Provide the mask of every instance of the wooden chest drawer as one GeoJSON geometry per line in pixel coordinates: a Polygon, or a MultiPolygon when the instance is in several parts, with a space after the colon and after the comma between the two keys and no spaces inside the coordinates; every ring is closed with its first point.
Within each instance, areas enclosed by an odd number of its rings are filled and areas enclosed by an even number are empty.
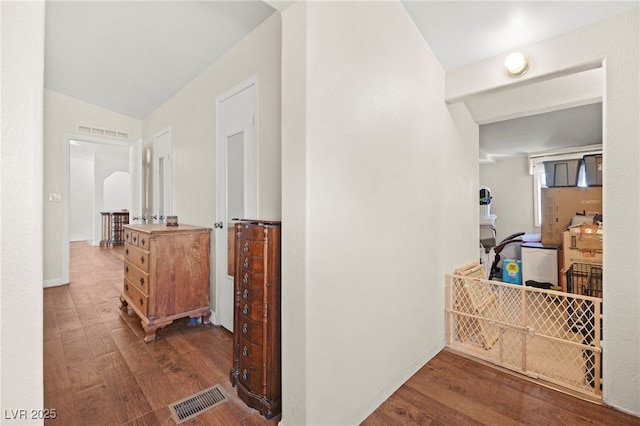
{"type": "Polygon", "coordinates": [[[250,320],[254,321],[258,321],[258,322],[262,320],[264,315],[264,304],[259,301],[255,303],[251,303],[248,301],[242,301],[240,304],[240,312],[243,317],[250,320]]]}
{"type": "Polygon", "coordinates": [[[240,287],[240,299],[241,297],[240,303],[246,302],[253,303],[259,303],[263,301],[263,296],[264,292],[263,288],[240,287]]]}
{"type": "Polygon", "coordinates": [[[262,389],[262,369],[253,367],[248,363],[241,359],[239,363],[239,381],[246,387],[250,389],[262,389]]]}
{"type": "Polygon", "coordinates": [[[125,243],[135,246],[139,245],[138,244],[138,234],[135,232],[125,228],[124,233],[124,237],[125,243]]]}
{"type": "Polygon", "coordinates": [[[148,252],[137,247],[131,245],[125,244],[124,257],[125,261],[145,272],[149,272],[149,254],[148,252]]]}
{"type": "Polygon", "coordinates": [[[262,360],[263,350],[262,346],[253,344],[253,343],[241,337],[239,340],[240,344],[239,345],[239,352],[240,358],[262,360]]]}
{"type": "Polygon", "coordinates": [[[264,258],[261,257],[251,256],[241,253],[240,264],[242,270],[245,271],[257,273],[264,273],[264,258]]]}
{"type": "Polygon", "coordinates": [[[257,288],[262,288],[264,285],[264,274],[260,272],[241,271],[240,285],[244,287],[257,288]]]}
{"type": "Polygon", "coordinates": [[[149,250],[150,244],[150,235],[146,233],[139,233],[138,236],[139,237],[138,242],[138,246],[143,249],[145,250],[149,250]]]}
{"type": "Polygon", "coordinates": [[[138,269],[138,268],[127,262],[125,262],[124,271],[124,275],[126,279],[130,282],[134,284],[142,293],[148,296],[149,294],[150,283],[149,280],[149,274],[146,273],[138,269]]]}
{"type": "Polygon", "coordinates": [[[141,311],[144,316],[148,315],[148,297],[144,294],[132,283],[125,279],[124,282],[124,289],[125,293],[131,300],[134,305],[141,311]]]}
{"type": "Polygon", "coordinates": [[[264,253],[265,243],[264,241],[254,241],[245,239],[241,241],[241,245],[240,249],[243,254],[250,256],[254,256],[263,257],[264,253]]]}
{"type": "Polygon", "coordinates": [[[242,240],[262,241],[266,241],[267,235],[266,228],[263,226],[256,226],[249,224],[238,224],[240,228],[240,236],[242,240]]]}
{"type": "Polygon", "coordinates": [[[258,322],[252,321],[246,318],[242,318],[240,322],[240,326],[238,332],[240,337],[245,339],[250,342],[256,345],[263,345],[263,334],[262,323],[258,322]]]}

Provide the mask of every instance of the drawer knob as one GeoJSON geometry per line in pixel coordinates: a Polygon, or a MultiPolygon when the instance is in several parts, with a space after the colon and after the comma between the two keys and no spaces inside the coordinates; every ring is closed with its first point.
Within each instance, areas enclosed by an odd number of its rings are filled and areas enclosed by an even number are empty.
{"type": "Polygon", "coordinates": [[[249,259],[247,258],[245,258],[243,264],[245,268],[248,268],[249,264],[249,259]]]}
{"type": "Polygon", "coordinates": [[[132,237],[134,244],[137,240],[137,239],[134,235],[133,238],[132,237]]]}
{"type": "Polygon", "coordinates": [[[249,250],[249,244],[250,243],[246,242],[244,244],[244,251],[246,254],[249,250]]]}
{"type": "Polygon", "coordinates": [[[144,238],[142,239],[141,240],[142,245],[146,244],[145,243],[145,239],[144,238]]]}
{"type": "Polygon", "coordinates": [[[126,282],[124,286],[126,292],[127,291],[129,290],[128,284],[126,282]]]}
{"type": "Polygon", "coordinates": [[[127,247],[125,250],[125,254],[128,255],[129,253],[129,251],[127,247]]]}
{"type": "Polygon", "coordinates": [[[247,334],[248,332],[248,328],[249,328],[247,323],[244,323],[242,327],[242,330],[244,334],[247,334]]]}
{"type": "Polygon", "coordinates": [[[144,264],[144,256],[141,256],[140,260],[141,264],[144,264]]]}
{"type": "Polygon", "coordinates": [[[243,297],[245,300],[248,299],[248,289],[244,289],[243,293],[243,297]]]}
{"type": "Polygon", "coordinates": [[[247,284],[249,280],[249,277],[247,273],[245,273],[243,277],[243,280],[244,284],[247,284]]]}
{"type": "Polygon", "coordinates": [[[249,308],[247,304],[245,304],[242,311],[244,315],[247,315],[249,311],[249,308]]]}
{"type": "Polygon", "coordinates": [[[248,371],[245,369],[243,369],[242,375],[242,379],[245,381],[249,380],[248,379],[248,371]]]}
{"type": "Polygon", "coordinates": [[[245,345],[242,350],[242,352],[243,356],[247,357],[248,355],[248,349],[246,345],[245,345]]]}
{"type": "Polygon", "coordinates": [[[129,270],[128,266],[129,265],[125,266],[125,273],[128,274],[129,270]]]}
{"type": "Polygon", "coordinates": [[[139,299],[140,306],[143,306],[144,302],[142,298],[139,299]]]}
{"type": "Polygon", "coordinates": [[[140,284],[143,285],[144,285],[144,281],[145,282],[143,277],[141,277],[140,280],[140,284]]]}

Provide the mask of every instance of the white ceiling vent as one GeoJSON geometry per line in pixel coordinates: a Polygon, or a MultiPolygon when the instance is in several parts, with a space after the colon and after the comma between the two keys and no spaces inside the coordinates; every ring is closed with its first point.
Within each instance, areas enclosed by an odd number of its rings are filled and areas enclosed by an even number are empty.
{"type": "Polygon", "coordinates": [[[89,134],[97,136],[102,136],[112,138],[123,139],[128,140],[129,136],[127,132],[123,132],[119,131],[100,128],[81,125],[78,125],[78,130],[80,133],[89,134]]]}

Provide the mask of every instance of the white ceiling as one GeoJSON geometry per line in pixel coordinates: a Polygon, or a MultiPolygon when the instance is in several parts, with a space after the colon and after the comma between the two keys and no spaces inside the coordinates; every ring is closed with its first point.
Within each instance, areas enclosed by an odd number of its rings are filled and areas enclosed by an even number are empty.
{"type": "Polygon", "coordinates": [[[276,10],[261,0],[249,1],[49,1],[46,8],[45,87],[78,99],[142,120],[191,81],[276,10]]]}
{"type": "MultiPolygon", "coordinates": [[[[45,88],[142,120],[182,88],[269,16],[291,4],[290,0],[240,1],[236,0],[182,1],[48,1],[47,2],[46,27],[45,88]]],[[[510,51],[522,45],[538,41],[609,17],[638,6],[638,1],[416,1],[402,0],[403,4],[439,60],[447,70],[510,51]]],[[[553,114],[537,117],[535,127],[516,122],[503,126],[511,131],[499,132],[496,125],[490,133],[481,129],[481,133],[491,134],[492,143],[481,136],[481,150],[497,156],[523,152],[524,148],[516,148],[511,133],[522,124],[520,140],[529,140],[526,150],[550,149],[556,143],[568,140],[549,136],[561,133],[553,114]]],[[[524,120],[525,112],[499,115],[487,113],[496,102],[478,99],[475,105],[467,104],[478,123],[483,124],[503,119],[524,120]]],[[[571,114],[577,121],[583,112],[585,117],[573,128],[572,141],[581,140],[580,130],[585,131],[583,140],[590,139],[601,128],[585,126],[592,121],[586,115],[587,108],[581,108],[571,114]]],[[[597,100],[568,102],[567,106],[582,106],[597,100]]]]}

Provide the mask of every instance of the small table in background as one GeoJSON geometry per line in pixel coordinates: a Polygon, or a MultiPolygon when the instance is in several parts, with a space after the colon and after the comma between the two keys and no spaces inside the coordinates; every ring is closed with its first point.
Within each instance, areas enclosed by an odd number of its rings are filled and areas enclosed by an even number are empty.
{"type": "Polygon", "coordinates": [[[102,218],[102,238],[100,242],[100,247],[108,247],[124,245],[124,225],[129,223],[129,211],[115,211],[113,212],[101,212],[102,218]]]}

